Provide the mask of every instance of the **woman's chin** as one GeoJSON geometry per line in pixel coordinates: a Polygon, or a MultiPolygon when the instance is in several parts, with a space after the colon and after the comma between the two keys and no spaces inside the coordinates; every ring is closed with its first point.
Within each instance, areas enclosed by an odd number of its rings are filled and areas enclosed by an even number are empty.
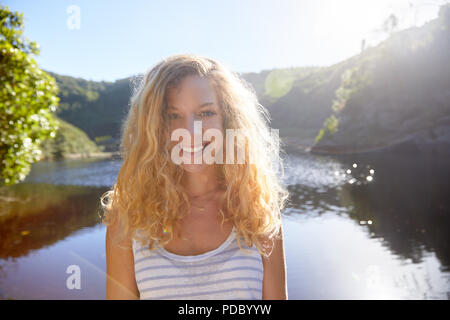
{"type": "Polygon", "coordinates": [[[185,172],[194,173],[200,173],[206,170],[210,165],[204,164],[188,164],[182,163],[181,166],[185,172]]]}

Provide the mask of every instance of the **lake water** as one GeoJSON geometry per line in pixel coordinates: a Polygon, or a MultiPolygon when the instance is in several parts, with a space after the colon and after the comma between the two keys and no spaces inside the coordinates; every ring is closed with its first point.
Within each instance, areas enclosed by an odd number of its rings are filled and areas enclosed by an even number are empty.
{"type": "MultiPolygon", "coordinates": [[[[378,154],[343,156],[306,155],[287,155],[284,179],[290,191],[290,204],[283,214],[283,222],[289,299],[448,299],[450,295],[450,250],[449,246],[450,208],[450,160],[429,156],[414,156],[378,154]]],[[[121,165],[121,160],[88,160],[34,163],[31,173],[23,183],[0,192],[0,299],[104,299],[106,272],[104,243],[105,229],[99,218],[99,198],[114,182],[121,165]],[[67,289],[68,269],[71,265],[79,265],[81,273],[81,289],[67,289]]]]}

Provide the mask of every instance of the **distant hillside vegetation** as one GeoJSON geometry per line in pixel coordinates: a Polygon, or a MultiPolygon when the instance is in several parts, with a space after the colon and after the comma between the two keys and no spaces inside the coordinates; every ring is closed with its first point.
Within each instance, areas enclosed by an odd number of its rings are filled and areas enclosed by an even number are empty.
{"type": "Polygon", "coordinates": [[[434,151],[450,154],[450,66],[449,62],[450,42],[450,5],[441,6],[438,18],[420,27],[415,27],[393,34],[390,38],[374,48],[369,49],[361,54],[343,76],[340,86],[336,92],[332,109],[312,149],[313,151],[336,152],[349,152],[364,151],[395,146],[409,152],[426,151],[434,151]]]}
{"type": "Polygon", "coordinates": [[[90,140],[86,133],[65,121],[58,118],[59,125],[60,127],[55,137],[45,140],[41,143],[42,159],[62,159],[74,154],[81,154],[86,156],[92,153],[96,153],[101,152],[101,148],[98,147],[96,143],[90,140]]]}
{"type": "Polygon", "coordinates": [[[113,82],[99,82],[64,76],[49,72],[55,79],[60,90],[60,106],[57,111],[57,115],[61,118],[81,129],[93,140],[98,142],[105,146],[105,151],[116,151],[117,143],[113,142],[119,138],[121,122],[125,116],[131,93],[129,78],[124,79],[113,82]]]}

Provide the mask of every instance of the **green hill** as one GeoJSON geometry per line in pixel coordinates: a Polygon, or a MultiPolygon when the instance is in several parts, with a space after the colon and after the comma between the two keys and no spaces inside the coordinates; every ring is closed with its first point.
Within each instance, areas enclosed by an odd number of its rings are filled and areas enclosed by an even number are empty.
{"type": "Polygon", "coordinates": [[[129,99],[131,95],[131,91],[128,78],[111,82],[100,82],[92,81],[60,75],[47,71],[50,75],[54,77],[59,88],[60,106],[56,113],[59,118],[63,119],[79,128],[85,132],[91,140],[97,141],[105,146],[105,151],[117,151],[114,147],[114,141],[119,138],[121,122],[125,116],[129,99]]]}
{"type": "Polygon", "coordinates": [[[438,18],[425,24],[424,26],[412,28],[396,33],[376,47],[363,52],[350,67],[335,96],[328,123],[324,127],[312,150],[319,152],[349,152],[368,151],[395,146],[412,152],[423,151],[434,151],[450,154],[450,67],[448,60],[450,49],[450,5],[441,6],[438,18]]]}
{"type": "Polygon", "coordinates": [[[58,159],[67,158],[74,155],[88,156],[93,153],[98,153],[102,151],[96,143],[89,139],[86,133],[65,121],[58,118],[59,124],[59,129],[55,137],[45,140],[41,144],[41,148],[42,154],[41,159],[58,159]]]}

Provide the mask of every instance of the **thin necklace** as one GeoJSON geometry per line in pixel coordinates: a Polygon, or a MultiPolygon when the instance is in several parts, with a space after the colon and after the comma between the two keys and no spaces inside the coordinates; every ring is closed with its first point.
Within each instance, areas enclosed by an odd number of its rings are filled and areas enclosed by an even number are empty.
{"type": "Polygon", "coordinates": [[[206,204],[207,204],[214,198],[216,194],[219,189],[216,189],[213,194],[212,197],[211,197],[205,202],[204,202],[202,206],[195,205],[191,203],[191,205],[197,208],[201,211],[204,211],[206,206],[206,204]]]}

